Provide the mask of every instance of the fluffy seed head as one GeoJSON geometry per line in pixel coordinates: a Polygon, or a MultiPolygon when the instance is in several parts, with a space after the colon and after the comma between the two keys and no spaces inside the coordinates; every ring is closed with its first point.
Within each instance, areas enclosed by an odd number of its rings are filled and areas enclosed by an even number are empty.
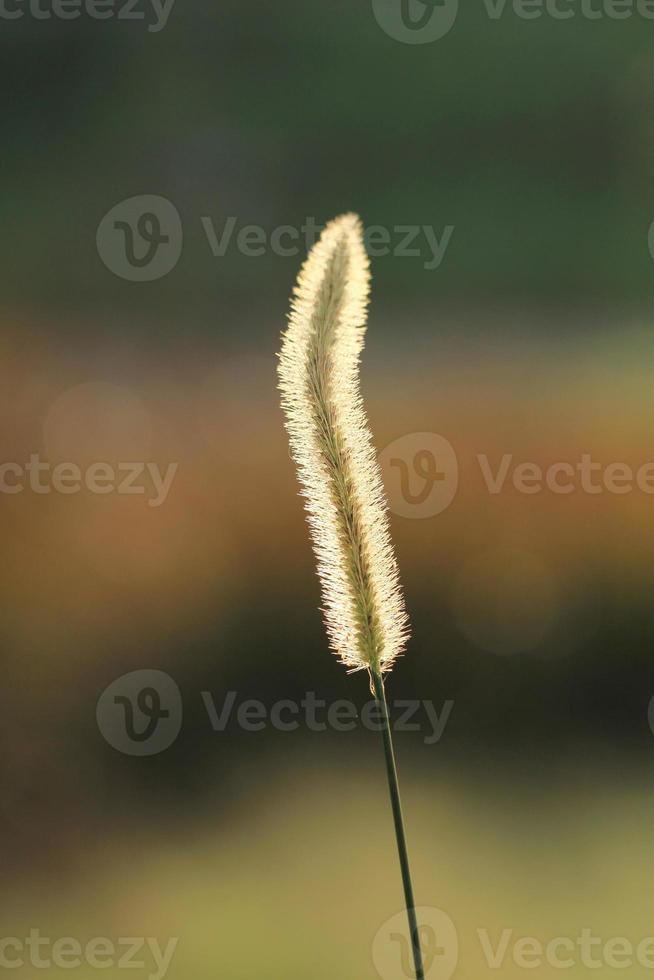
{"type": "Polygon", "coordinates": [[[296,462],[322,585],[323,612],[331,646],[341,661],[352,670],[387,671],[404,648],[409,629],[388,524],[383,484],[361,398],[359,383],[359,359],[364,343],[369,286],[369,267],[358,216],[347,213],[328,224],[303,266],[294,291],[288,327],[284,335],[279,364],[279,382],[292,455],[296,462]]]}

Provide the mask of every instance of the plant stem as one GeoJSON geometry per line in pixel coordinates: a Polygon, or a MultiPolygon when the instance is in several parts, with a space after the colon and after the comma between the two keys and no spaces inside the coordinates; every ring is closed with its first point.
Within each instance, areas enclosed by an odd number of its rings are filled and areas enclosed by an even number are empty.
{"type": "Polygon", "coordinates": [[[391,726],[382,675],[372,670],[371,674],[376,698],[382,707],[383,723],[382,732],[389,788],[401,871],[404,890],[416,979],[424,980],[424,972],[415,907],[399,788],[392,737],[391,726]]]}

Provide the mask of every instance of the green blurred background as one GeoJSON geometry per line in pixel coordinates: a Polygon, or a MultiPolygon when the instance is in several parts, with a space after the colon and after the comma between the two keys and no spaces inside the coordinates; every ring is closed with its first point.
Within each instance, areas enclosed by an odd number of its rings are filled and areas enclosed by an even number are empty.
{"type": "MultiPolygon", "coordinates": [[[[654,503],[648,494],[488,495],[475,455],[547,464],[591,453],[601,464],[654,462],[654,266],[647,241],[654,214],[653,20],[606,18],[490,18],[480,1],[460,10],[452,31],[432,44],[404,44],[382,31],[369,2],[216,4],[176,0],[164,29],[152,33],[146,20],[39,19],[30,12],[0,25],[3,112],[1,381],[3,462],[40,458],[79,464],[136,460],[179,463],[169,496],[155,509],[141,495],[2,494],[2,579],[3,937],[126,937],[180,938],[168,975],[173,980],[366,980],[380,975],[372,962],[375,935],[403,907],[380,746],[374,732],[212,731],[200,692],[272,704],[313,691],[324,701],[369,699],[365,677],[349,677],[329,654],[320,620],[318,587],[275,390],[275,352],[301,256],[245,255],[232,243],[222,258],[212,255],[201,218],[273,229],[356,209],[367,225],[455,226],[442,264],[429,271],[422,257],[375,257],[369,335],[362,368],[364,395],[378,448],[412,433],[437,432],[451,442],[459,461],[459,491],[448,509],[423,519],[391,516],[414,635],[388,683],[389,697],[455,702],[443,738],[428,746],[421,731],[396,735],[418,902],[447,912],[459,933],[458,977],[495,975],[481,954],[477,930],[549,939],[590,928],[604,939],[654,935],[651,847],[653,752],[647,709],[654,690],[654,503]],[[98,729],[95,705],[106,686],[125,673],[147,668],[167,671],[181,688],[185,715],[179,736],[167,750],[141,759],[116,752],[98,729]],[[184,246],[175,268],[154,282],[135,282],[111,273],[95,246],[98,224],[115,205],[136,195],[161,195],[180,212],[184,246]]],[[[577,959],[567,976],[603,975],[577,959]]],[[[509,951],[500,976],[523,976],[509,951]]],[[[560,975],[546,963],[529,971],[535,977],[560,975]]],[[[99,972],[85,964],[72,972],[86,980],[99,972]]],[[[430,980],[450,978],[436,960],[430,980]]],[[[636,964],[623,975],[647,976],[636,964]]]]}

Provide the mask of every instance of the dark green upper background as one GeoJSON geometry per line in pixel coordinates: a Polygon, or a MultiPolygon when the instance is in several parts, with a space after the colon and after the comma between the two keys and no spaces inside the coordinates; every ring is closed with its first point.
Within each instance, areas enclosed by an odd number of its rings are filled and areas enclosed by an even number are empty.
{"type": "Polygon", "coordinates": [[[490,20],[481,0],[467,1],[450,34],[432,44],[406,45],[387,36],[376,22],[369,2],[282,3],[176,0],[165,29],[150,34],[144,21],[39,21],[30,16],[0,22],[0,66],[4,99],[2,206],[3,297],[7,310],[33,313],[42,321],[129,322],[133,330],[151,318],[179,329],[241,333],[243,316],[253,323],[282,311],[300,259],[271,255],[248,259],[233,248],[220,260],[208,248],[199,218],[209,214],[219,230],[228,216],[269,229],[313,215],[321,223],[342,210],[357,209],[367,224],[456,226],[443,266],[428,272],[419,260],[376,259],[376,299],[393,307],[560,307],[615,315],[646,311],[654,299],[654,267],[646,240],[654,214],[652,182],[654,143],[654,19],[520,19],[508,6],[500,20],[490,20]],[[111,275],[96,255],[95,234],[100,218],[121,199],[144,193],[165,195],[177,206],[184,224],[184,252],[176,269],[157,283],[133,284],[111,275]]]}

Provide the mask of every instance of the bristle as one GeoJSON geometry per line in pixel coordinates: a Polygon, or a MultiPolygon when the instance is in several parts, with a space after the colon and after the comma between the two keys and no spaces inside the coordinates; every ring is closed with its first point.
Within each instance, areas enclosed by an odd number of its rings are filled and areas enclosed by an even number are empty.
{"type": "Polygon", "coordinates": [[[301,269],[294,292],[288,328],[284,334],[279,366],[280,389],[293,458],[297,465],[322,586],[325,622],[331,646],[341,661],[352,670],[367,669],[381,674],[389,669],[406,644],[408,625],[388,524],[383,484],[359,389],[359,359],[364,343],[370,277],[360,221],[355,214],[346,214],[329,223],[301,269]]]}

